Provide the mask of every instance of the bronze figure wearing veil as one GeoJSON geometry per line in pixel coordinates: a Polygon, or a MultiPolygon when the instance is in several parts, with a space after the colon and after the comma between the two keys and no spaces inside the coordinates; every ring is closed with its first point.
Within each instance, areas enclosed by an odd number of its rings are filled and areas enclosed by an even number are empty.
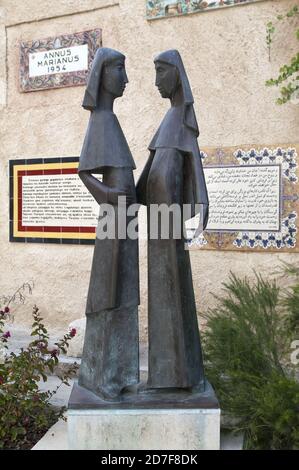
{"type": "Polygon", "coordinates": [[[180,54],[174,49],[161,54],[155,59],[156,77],[156,84],[163,98],[170,98],[171,106],[149,146],[150,156],[137,184],[137,200],[148,207],[148,299],[149,367],[148,388],[191,388],[204,390],[204,373],[189,254],[185,247],[186,240],[184,236],[183,219],[181,225],[181,236],[177,240],[170,231],[170,238],[164,240],[160,231],[157,239],[151,239],[151,227],[150,206],[165,204],[169,207],[173,204],[177,204],[182,208],[183,204],[189,204],[191,218],[202,208],[204,229],[208,219],[208,197],[197,139],[199,132],[193,105],[193,96],[180,54]]]}
{"type": "MultiPolygon", "coordinates": [[[[112,238],[96,238],[86,309],[87,322],[82,360],[79,375],[79,385],[88,389],[105,399],[117,399],[125,387],[138,383],[139,379],[138,313],[139,295],[138,239],[119,238],[116,230],[116,236],[112,238]]],[[[113,109],[114,100],[122,95],[128,81],[125,68],[125,57],[119,52],[106,48],[99,48],[93,63],[83,103],[84,108],[91,111],[90,119],[81,154],[78,172],[82,181],[99,204],[113,204],[116,229],[119,208],[118,203],[120,196],[125,196],[129,205],[136,202],[136,194],[133,173],[135,166],[130,150],[113,109]],[[102,181],[95,177],[94,174],[102,174],[102,181]]],[[[125,223],[130,222],[129,216],[125,223]]]]}

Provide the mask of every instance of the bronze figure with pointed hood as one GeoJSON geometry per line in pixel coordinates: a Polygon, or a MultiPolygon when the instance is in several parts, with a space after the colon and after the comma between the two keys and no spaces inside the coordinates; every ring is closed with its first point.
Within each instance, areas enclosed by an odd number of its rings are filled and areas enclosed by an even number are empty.
{"type": "Polygon", "coordinates": [[[181,223],[181,233],[179,239],[170,231],[169,238],[165,240],[159,225],[157,239],[153,238],[151,211],[151,205],[163,205],[170,206],[176,203],[180,208],[189,204],[190,218],[201,211],[203,228],[207,226],[209,202],[197,139],[199,134],[197,122],[193,106],[194,99],[180,54],[175,49],[163,53],[155,58],[156,84],[163,98],[170,99],[171,105],[149,146],[150,155],[137,184],[137,200],[148,207],[148,281],[149,367],[148,388],[192,388],[203,390],[205,385],[201,346],[197,318],[189,254],[185,248],[186,244],[184,236],[183,217],[181,223]]]}
{"type": "MultiPolygon", "coordinates": [[[[105,238],[97,234],[93,258],[86,308],[87,322],[82,359],[79,375],[79,385],[88,389],[105,399],[117,400],[125,387],[138,383],[139,379],[138,313],[139,295],[138,239],[118,238],[117,224],[119,207],[118,200],[119,196],[125,196],[129,205],[137,201],[133,173],[135,166],[131,153],[117,118],[113,111],[114,100],[122,95],[128,81],[125,68],[125,57],[117,51],[106,48],[99,48],[93,62],[82,106],[91,112],[88,126],[79,162],[79,176],[89,191],[99,204],[110,204],[114,207],[115,237],[105,238]],[[93,174],[102,174],[102,182],[97,178],[93,174]]],[[[127,225],[133,217],[129,217],[125,221],[127,225]]]]}

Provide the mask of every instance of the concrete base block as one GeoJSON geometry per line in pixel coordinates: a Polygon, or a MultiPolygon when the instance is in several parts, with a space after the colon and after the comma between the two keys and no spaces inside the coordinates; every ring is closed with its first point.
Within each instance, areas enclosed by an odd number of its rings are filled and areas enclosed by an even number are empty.
{"type": "Polygon", "coordinates": [[[71,396],[68,409],[68,441],[69,449],[80,450],[220,450],[220,408],[211,386],[207,383],[207,390],[203,393],[180,392],[170,393],[161,392],[131,393],[126,394],[120,403],[107,402],[75,384],[71,396]]]}
{"type": "MultiPolygon", "coordinates": [[[[67,422],[64,421],[60,421],[54,425],[45,435],[33,448],[32,450],[69,450],[68,441],[67,422]]],[[[220,450],[243,450],[243,441],[244,437],[243,433],[235,434],[234,433],[225,431],[226,432],[221,432],[221,436],[220,441],[221,441],[220,450]]]]}

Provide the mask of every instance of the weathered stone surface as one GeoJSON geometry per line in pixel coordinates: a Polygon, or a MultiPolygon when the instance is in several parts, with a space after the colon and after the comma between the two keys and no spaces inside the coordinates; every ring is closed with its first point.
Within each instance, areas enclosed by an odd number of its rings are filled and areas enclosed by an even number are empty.
{"type": "Polygon", "coordinates": [[[220,410],[150,410],[127,410],[121,413],[117,411],[68,411],[68,426],[69,446],[71,450],[198,450],[220,450],[220,410]]]}
{"type": "MultiPolygon", "coordinates": [[[[67,431],[67,422],[61,420],[57,422],[33,448],[32,450],[69,450],[67,431]]],[[[220,450],[242,450],[243,446],[243,433],[236,435],[230,432],[221,432],[220,441],[220,450]]]]}

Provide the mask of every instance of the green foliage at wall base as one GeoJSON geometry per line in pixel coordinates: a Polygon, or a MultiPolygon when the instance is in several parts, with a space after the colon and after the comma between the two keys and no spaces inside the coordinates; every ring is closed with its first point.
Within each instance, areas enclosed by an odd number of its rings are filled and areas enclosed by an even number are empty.
{"type": "Polygon", "coordinates": [[[295,318],[287,309],[288,302],[299,287],[298,285],[283,293],[275,281],[270,282],[257,275],[254,285],[247,279],[240,279],[232,274],[229,281],[224,284],[224,297],[218,299],[218,306],[207,313],[207,328],[203,337],[207,377],[215,388],[222,410],[234,417],[238,417],[238,423],[235,427],[235,432],[245,432],[245,447],[253,449],[299,449],[299,385],[294,376],[294,371],[290,363],[291,345],[295,330],[294,326],[295,318]]]}

